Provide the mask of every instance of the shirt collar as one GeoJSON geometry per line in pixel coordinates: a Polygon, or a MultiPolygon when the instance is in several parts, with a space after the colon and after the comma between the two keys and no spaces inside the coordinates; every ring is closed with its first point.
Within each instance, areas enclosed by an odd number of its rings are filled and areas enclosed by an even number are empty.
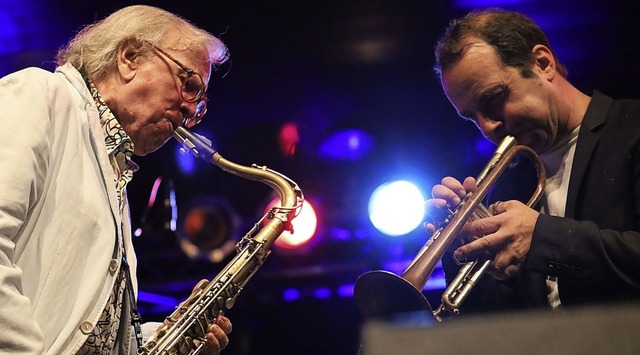
{"type": "Polygon", "coordinates": [[[86,81],[97,108],[101,125],[105,139],[106,148],[108,154],[113,154],[121,169],[129,168],[134,171],[139,170],[137,166],[132,160],[134,149],[134,145],[132,140],[126,133],[112,112],[106,104],[92,81],[85,76],[86,81]]]}

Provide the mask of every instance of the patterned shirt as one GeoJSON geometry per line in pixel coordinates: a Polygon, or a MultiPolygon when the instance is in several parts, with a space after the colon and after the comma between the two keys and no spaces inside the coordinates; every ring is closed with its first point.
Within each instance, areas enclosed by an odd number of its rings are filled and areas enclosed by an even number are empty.
{"type": "MultiPolygon", "coordinates": [[[[133,143],[113,114],[101,97],[94,84],[85,76],[85,80],[87,83],[98,110],[101,126],[103,130],[107,152],[111,159],[115,175],[114,184],[116,191],[121,221],[124,217],[124,197],[126,184],[131,181],[134,172],[138,170],[138,166],[131,160],[134,149],[133,143]]],[[[126,297],[127,275],[125,268],[121,266],[115,281],[113,289],[99,320],[85,343],[80,349],[78,354],[106,354],[113,350],[121,320],[123,301],[126,297]]],[[[118,242],[118,246],[124,254],[123,244],[118,242]]]]}

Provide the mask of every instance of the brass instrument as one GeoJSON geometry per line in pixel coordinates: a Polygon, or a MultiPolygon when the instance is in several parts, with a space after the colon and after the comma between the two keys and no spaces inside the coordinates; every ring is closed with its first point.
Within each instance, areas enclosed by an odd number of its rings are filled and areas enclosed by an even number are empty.
{"type": "Polygon", "coordinates": [[[446,316],[459,314],[459,307],[485,271],[491,260],[476,260],[464,264],[458,274],[443,293],[441,305],[434,311],[421,291],[438,263],[467,221],[492,216],[491,212],[483,205],[482,201],[501,175],[519,154],[523,153],[531,158],[538,172],[538,184],[527,204],[530,208],[537,203],[543,193],[546,177],[544,167],[538,155],[531,149],[522,145],[518,145],[514,137],[507,136],[499,145],[489,162],[476,179],[477,191],[466,195],[462,201],[447,217],[440,228],[438,228],[420,250],[401,277],[389,272],[379,270],[365,273],[358,278],[354,287],[354,295],[358,308],[365,318],[388,319],[399,313],[415,312],[424,314],[428,312],[427,319],[442,321],[446,316]]]}
{"type": "Polygon", "coordinates": [[[239,165],[224,159],[219,153],[212,149],[208,140],[179,126],[174,132],[173,137],[181,143],[184,149],[208,161],[226,171],[244,178],[259,181],[268,185],[280,195],[281,207],[274,207],[261,218],[236,246],[237,254],[213,280],[199,284],[187,300],[180,304],[174,311],[138,351],[141,354],[200,354],[206,345],[206,335],[209,325],[215,323],[218,317],[233,306],[239,294],[266,259],[270,252],[270,248],[283,231],[292,230],[291,221],[299,212],[304,199],[302,192],[294,182],[285,176],[268,168],[254,165],[250,167],[239,165]],[[264,219],[268,221],[261,229],[264,219]]]}

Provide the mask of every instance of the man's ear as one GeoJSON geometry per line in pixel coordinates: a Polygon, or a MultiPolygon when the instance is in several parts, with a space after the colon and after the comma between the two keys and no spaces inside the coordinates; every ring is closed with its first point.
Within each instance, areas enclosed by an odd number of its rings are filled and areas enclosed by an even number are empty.
{"type": "Polygon", "coordinates": [[[546,79],[550,80],[554,78],[556,74],[556,61],[553,54],[550,49],[546,46],[540,44],[533,46],[532,52],[534,59],[535,66],[539,68],[543,74],[546,79]]]}
{"type": "Polygon", "coordinates": [[[135,76],[139,67],[140,63],[141,52],[142,44],[134,39],[130,39],[120,44],[118,51],[117,65],[119,74],[124,81],[131,81],[135,76]]]}

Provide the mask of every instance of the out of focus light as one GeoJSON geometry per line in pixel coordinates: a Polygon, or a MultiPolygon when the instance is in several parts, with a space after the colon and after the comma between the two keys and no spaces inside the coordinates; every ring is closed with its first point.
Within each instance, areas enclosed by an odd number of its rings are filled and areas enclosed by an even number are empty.
{"type": "Polygon", "coordinates": [[[424,216],[424,199],[422,194],[418,187],[407,181],[396,181],[394,182],[386,183],[375,189],[370,198],[368,207],[369,217],[375,228],[386,235],[395,236],[404,235],[414,230],[421,222],[424,216]]]}
{"type": "Polygon", "coordinates": [[[162,295],[149,292],[142,291],[138,291],[138,302],[144,302],[173,307],[177,306],[179,304],[179,300],[172,297],[162,295]]]}
{"type": "MultiPolygon", "coordinates": [[[[196,171],[198,166],[197,161],[199,158],[193,155],[192,152],[183,147],[183,145],[178,143],[176,146],[175,157],[178,166],[181,172],[186,175],[193,175],[196,171]]],[[[213,148],[216,149],[215,144],[211,141],[212,137],[209,133],[202,133],[193,131],[192,133],[194,133],[200,137],[213,148]]],[[[199,164],[204,162],[198,162],[199,164]]]]}
{"type": "Polygon", "coordinates": [[[179,229],[180,247],[187,256],[193,259],[204,259],[217,264],[229,255],[234,252],[237,239],[238,226],[240,218],[228,202],[214,197],[200,197],[188,203],[179,229]]]}
{"type": "Polygon", "coordinates": [[[350,129],[337,132],[326,138],[321,144],[319,149],[321,157],[327,160],[356,160],[364,157],[371,151],[374,145],[374,142],[372,137],[363,131],[355,129],[350,129]]]}
{"type": "Polygon", "coordinates": [[[338,295],[342,297],[352,297],[354,292],[354,284],[348,284],[338,287],[337,292],[338,295]]]}
{"type": "Polygon", "coordinates": [[[323,287],[316,289],[314,292],[314,297],[318,299],[322,299],[329,298],[331,295],[331,291],[330,289],[325,287],[323,287]]]}
{"type": "MultiPolygon", "coordinates": [[[[294,232],[293,234],[288,231],[284,231],[281,235],[275,242],[275,246],[285,249],[295,249],[307,244],[311,240],[315,233],[317,225],[317,216],[312,204],[306,199],[298,215],[293,219],[292,223],[294,232]]],[[[280,197],[276,197],[270,201],[265,209],[265,213],[272,208],[281,205],[280,197]]]]}
{"type": "Polygon", "coordinates": [[[0,11],[0,54],[17,52],[22,49],[22,44],[19,40],[21,36],[19,25],[20,22],[16,21],[15,15],[4,9],[0,11]]]}
{"type": "Polygon", "coordinates": [[[68,40],[69,25],[74,22],[69,19],[64,20],[57,16],[53,15],[55,2],[36,0],[0,0],[0,58],[0,78],[12,71],[31,66],[37,66],[51,70],[55,68],[53,58],[57,49],[68,40]]]}
{"type": "Polygon", "coordinates": [[[490,141],[483,136],[479,136],[476,141],[475,144],[475,148],[477,152],[478,152],[480,156],[488,158],[492,156],[497,147],[494,143],[490,141]]]}
{"type": "Polygon", "coordinates": [[[292,158],[295,155],[297,146],[299,142],[299,136],[297,124],[289,122],[283,125],[279,131],[278,142],[281,153],[286,157],[292,158]]]}
{"type": "MultiPolygon", "coordinates": [[[[437,265],[429,277],[423,288],[423,290],[427,291],[432,290],[442,290],[446,288],[446,282],[444,272],[441,261],[438,261],[437,265]]],[[[397,275],[402,275],[409,266],[414,260],[393,260],[385,263],[381,268],[397,275]]]]}
{"type": "Polygon", "coordinates": [[[196,162],[197,158],[190,153],[182,150],[179,146],[176,150],[176,161],[179,169],[186,175],[193,175],[196,170],[196,162]]]}
{"type": "Polygon", "coordinates": [[[290,288],[283,291],[283,299],[286,301],[293,301],[297,300],[300,296],[300,292],[296,289],[292,288],[290,288]]]}

